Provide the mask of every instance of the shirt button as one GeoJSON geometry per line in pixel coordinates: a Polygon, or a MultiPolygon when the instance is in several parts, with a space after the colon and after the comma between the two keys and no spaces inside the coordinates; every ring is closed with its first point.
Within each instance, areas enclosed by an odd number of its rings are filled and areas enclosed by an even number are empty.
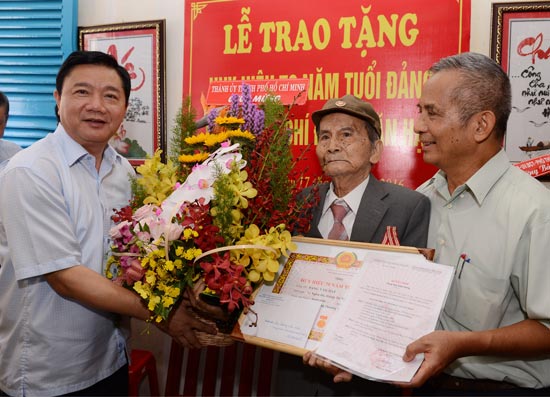
{"type": "Polygon", "coordinates": [[[438,242],[439,245],[445,245],[445,240],[443,239],[439,239],[438,242]]]}
{"type": "Polygon", "coordinates": [[[465,196],[463,192],[461,195],[460,193],[460,198],[465,198],[463,197],[465,196]]]}
{"type": "Polygon", "coordinates": [[[449,209],[451,209],[453,206],[453,204],[448,204],[447,207],[449,209]]]}

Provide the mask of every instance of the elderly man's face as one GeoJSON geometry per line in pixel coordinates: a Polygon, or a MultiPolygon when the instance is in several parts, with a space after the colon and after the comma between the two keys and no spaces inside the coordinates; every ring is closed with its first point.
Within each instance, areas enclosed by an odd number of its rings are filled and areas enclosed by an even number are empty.
{"type": "Polygon", "coordinates": [[[415,120],[414,131],[418,134],[422,146],[424,161],[434,165],[448,173],[452,169],[465,163],[475,151],[477,145],[474,138],[476,131],[475,123],[469,122],[464,126],[460,119],[460,110],[452,100],[455,88],[462,83],[460,72],[451,70],[436,73],[429,78],[424,85],[418,105],[418,114],[415,120]]]}
{"type": "Polygon", "coordinates": [[[382,148],[380,140],[374,144],[370,142],[364,120],[344,113],[332,113],[323,117],[319,123],[318,142],[316,153],[324,173],[334,179],[343,178],[355,181],[358,185],[370,174],[371,166],[379,161],[382,148]]]}

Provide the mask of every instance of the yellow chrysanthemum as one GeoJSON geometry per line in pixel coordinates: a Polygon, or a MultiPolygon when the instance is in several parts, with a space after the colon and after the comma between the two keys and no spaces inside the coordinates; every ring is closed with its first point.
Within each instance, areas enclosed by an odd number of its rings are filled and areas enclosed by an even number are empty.
{"type": "Polygon", "coordinates": [[[192,164],[195,163],[199,163],[207,159],[210,155],[210,153],[206,152],[201,152],[190,155],[188,154],[182,154],[178,157],[178,161],[181,163],[188,163],[192,164]]]}
{"type": "Polygon", "coordinates": [[[204,143],[207,138],[210,134],[208,133],[202,133],[195,135],[185,138],[184,141],[186,143],[189,145],[193,145],[200,144],[204,143]]]}
{"type": "Polygon", "coordinates": [[[215,118],[215,123],[222,126],[225,125],[244,124],[245,120],[243,118],[231,117],[233,116],[227,117],[219,116],[215,118]]]}
{"type": "Polygon", "coordinates": [[[243,138],[247,139],[253,142],[256,138],[249,130],[243,131],[239,129],[237,129],[239,130],[234,130],[228,131],[229,138],[234,138],[232,137],[239,138],[243,138]]]}

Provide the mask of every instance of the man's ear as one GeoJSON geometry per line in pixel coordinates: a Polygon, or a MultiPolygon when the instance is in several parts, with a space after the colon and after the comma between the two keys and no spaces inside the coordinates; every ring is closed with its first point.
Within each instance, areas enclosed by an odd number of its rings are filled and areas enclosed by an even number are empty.
{"type": "Polygon", "coordinates": [[[475,126],[474,137],[475,141],[479,143],[484,141],[490,137],[493,132],[495,125],[496,121],[496,117],[492,111],[487,110],[478,113],[474,117],[474,128],[475,126]]]}
{"type": "Polygon", "coordinates": [[[371,143],[372,149],[371,154],[369,159],[371,164],[375,164],[379,162],[380,161],[383,150],[383,144],[382,140],[378,139],[375,143],[371,143]]]}

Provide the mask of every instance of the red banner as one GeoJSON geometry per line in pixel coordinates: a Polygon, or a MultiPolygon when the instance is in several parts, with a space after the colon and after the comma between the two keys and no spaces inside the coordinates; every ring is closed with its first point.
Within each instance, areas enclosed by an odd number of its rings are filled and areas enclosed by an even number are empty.
{"type": "Polygon", "coordinates": [[[550,173],[550,154],[546,154],[541,156],[513,164],[530,175],[534,177],[539,177],[550,173]]]}
{"type": "Polygon", "coordinates": [[[318,0],[314,2],[302,0],[280,0],[275,3],[264,0],[209,0],[185,3],[184,96],[190,96],[199,116],[208,110],[206,97],[211,82],[244,80],[257,81],[300,78],[309,80],[306,104],[293,107],[290,123],[294,130],[293,149],[303,159],[299,166],[306,170],[308,180],[321,174],[314,150],[316,139],[311,113],[320,108],[328,99],[350,94],[371,102],[381,117],[385,149],[380,163],[375,166],[373,173],[381,179],[414,188],[433,175],[435,168],[423,162],[418,137],[413,131],[416,107],[427,70],[439,58],[468,50],[470,26],[470,0],[439,0],[435,8],[433,0],[373,0],[363,3],[352,0],[318,0]]]}
{"type": "MultiPolygon", "coordinates": [[[[257,103],[264,102],[266,97],[270,95],[280,100],[283,105],[302,105],[306,103],[307,98],[305,93],[308,91],[309,79],[286,79],[258,80],[254,81],[250,80],[244,81],[250,87],[252,102],[257,103]]],[[[233,81],[211,81],[209,87],[206,102],[206,106],[229,105],[232,94],[240,94],[242,86],[243,80],[233,81]]]]}

